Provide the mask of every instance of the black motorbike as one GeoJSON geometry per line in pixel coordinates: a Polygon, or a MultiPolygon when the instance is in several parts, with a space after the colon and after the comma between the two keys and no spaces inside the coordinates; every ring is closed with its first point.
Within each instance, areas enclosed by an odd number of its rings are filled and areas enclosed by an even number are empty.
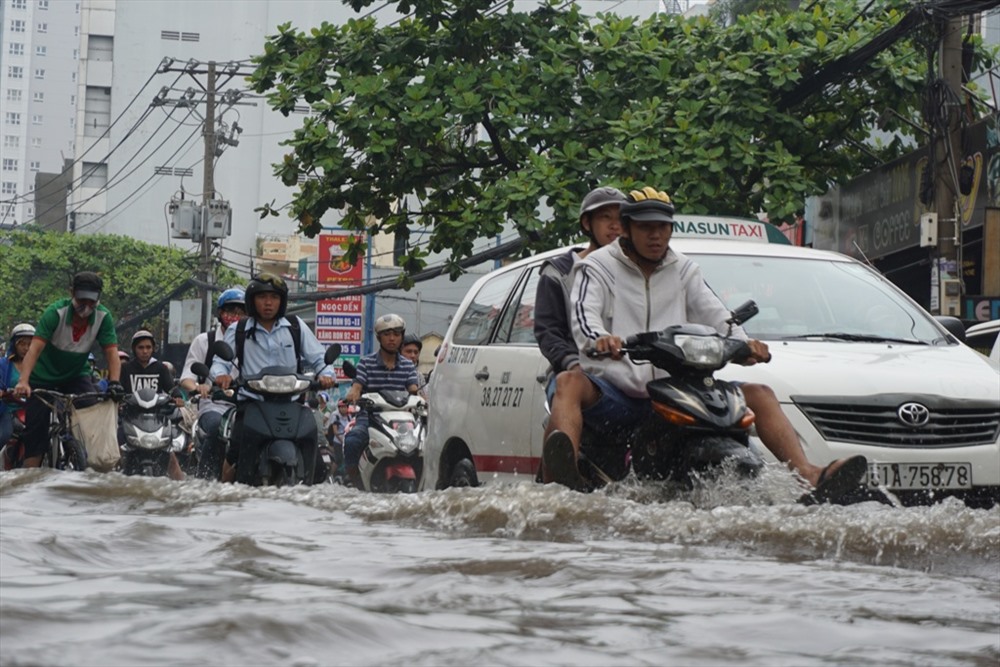
{"type": "MultiPolygon", "coordinates": [[[[313,484],[316,476],[317,454],[317,426],[311,410],[296,399],[305,392],[320,389],[321,385],[314,377],[299,373],[295,367],[270,366],[253,375],[240,375],[231,385],[232,397],[216,392],[212,399],[232,402],[236,407],[223,418],[219,437],[225,447],[239,446],[239,454],[235,481],[253,486],[272,485],[313,484]],[[240,397],[244,392],[257,398],[240,397]]],[[[223,341],[216,341],[212,348],[215,356],[230,362],[235,356],[231,347],[223,341]]],[[[324,360],[328,366],[340,355],[340,345],[334,344],[327,348],[324,360]]],[[[193,373],[203,378],[209,376],[209,369],[203,363],[192,364],[193,373]]]]}
{"type": "Polygon", "coordinates": [[[180,426],[181,416],[175,405],[174,400],[169,394],[161,393],[150,387],[135,390],[123,398],[120,417],[124,439],[121,445],[122,455],[120,466],[125,475],[166,476],[171,452],[179,457],[185,448],[189,439],[180,426]]]}
{"type": "MultiPolygon", "coordinates": [[[[689,486],[696,476],[706,477],[728,466],[744,477],[754,477],[764,465],[763,460],[749,445],[749,434],[754,418],[738,385],[715,378],[713,373],[731,362],[746,359],[752,353],[746,341],[732,337],[732,329],[758,313],[757,303],[749,301],[731,313],[727,335],[721,335],[714,328],[698,324],[673,325],[661,331],[641,333],[627,338],[621,351],[635,361],[646,361],[671,375],[646,384],[652,407],[650,416],[622,434],[600,433],[585,427],[581,444],[581,473],[596,485],[624,478],[631,469],[639,479],[673,481],[689,486]]],[[[589,356],[605,356],[592,351],[589,356]]]]}

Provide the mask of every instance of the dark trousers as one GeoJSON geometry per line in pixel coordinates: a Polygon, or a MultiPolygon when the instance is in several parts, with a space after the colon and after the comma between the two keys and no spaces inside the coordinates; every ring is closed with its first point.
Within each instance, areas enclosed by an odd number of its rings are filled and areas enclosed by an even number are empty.
{"type": "MultiPolygon", "coordinates": [[[[40,456],[49,448],[49,428],[51,417],[51,411],[49,407],[33,394],[28,400],[25,406],[25,429],[24,433],[25,459],[40,456]]],[[[32,389],[48,389],[64,393],[74,394],[94,392],[93,380],[88,376],[80,376],[58,386],[46,386],[42,385],[32,386],[32,389]]],[[[82,401],[78,406],[82,407],[82,401]]]]}

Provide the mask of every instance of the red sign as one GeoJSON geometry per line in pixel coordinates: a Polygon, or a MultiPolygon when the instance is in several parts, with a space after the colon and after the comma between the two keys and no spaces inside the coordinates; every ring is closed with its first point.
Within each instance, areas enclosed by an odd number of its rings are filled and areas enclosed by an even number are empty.
{"type": "Polygon", "coordinates": [[[348,264],[345,259],[346,253],[346,246],[353,235],[346,233],[338,233],[334,234],[319,234],[318,284],[325,285],[355,286],[361,284],[362,278],[362,264],[360,260],[354,265],[348,264]]]}
{"type": "Polygon", "coordinates": [[[362,338],[360,328],[344,328],[340,329],[328,328],[317,328],[316,335],[318,340],[322,343],[345,342],[361,342],[362,338]]]}

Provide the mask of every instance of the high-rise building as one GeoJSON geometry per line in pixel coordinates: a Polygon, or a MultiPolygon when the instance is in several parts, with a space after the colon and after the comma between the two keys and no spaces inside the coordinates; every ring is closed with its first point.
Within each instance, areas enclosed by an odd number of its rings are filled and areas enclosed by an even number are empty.
{"type": "Polygon", "coordinates": [[[4,224],[20,224],[33,219],[40,213],[35,206],[36,176],[45,173],[59,174],[64,168],[64,159],[73,153],[81,4],[74,0],[0,0],[0,221],[4,224]]]}

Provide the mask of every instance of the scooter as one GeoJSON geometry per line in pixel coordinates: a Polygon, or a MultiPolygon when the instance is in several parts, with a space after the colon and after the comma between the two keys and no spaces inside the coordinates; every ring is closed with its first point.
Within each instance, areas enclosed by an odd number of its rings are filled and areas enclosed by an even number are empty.
{"type": "MultiPolygon", "coordinates": [[[[756,302],[748,301],[734,311],[727,321],[729,328],[726,335],[719,334],[714,328],[698,324],[673,325],[659,332],[645,332],[627,338],[621,350],[634,361],[648,361],[654,366],[670,373],[669,377],[653,380],[647,384],[652,410],[650,415],[609,447],[608,437],[585,427],[581,445],[581,473],[597,485],[624,478],[631,469],[639,480],[666,480],[690,486],[695,478],[709,476],[728,465],[742,477],[753,477],[763,468],[763,460],[750,445],[749,436],[754,417],[738,385],[714,378],[714,373],[732,361],[740,361],[750,356],[750,346],[743,340],[732,337],[732,330],[758,313],[756,302]]],[[[608,356],[590,350],[588,357],[608,356]]]]}
{"type": "MultiPolygon", "coordinates": [[[[425,399],[403,390],[385,390],[361,394],[357,406],[368,415],[369,444],[362,453],[359,463],[359,472],[364,490],[385,493],[413,493],[418,489],[423,467],[423,455],[427,421],[427,404],[425,399]]],[[[356,370],[351,362],[347,361],[343,364],[344,373],[352,379],[356,376],[356,370]]]]}
{"type": "Polygon", "coordinates": [[[180,427],[181,417],[171,396],[149,387],[134,390],[122,400],[121,422],[124,439],[122,446],[121,470],[125,475],[166,476],[171,452],[179,456],[185,449],[188,443],[187,435],[180,427]]]}
{"type": "MultiPolygon", "coordinates": [[[[220,439],[225,448],[231,446],[235,430],[240,450],[235,481],[252,486],[271,485],[313,484],[317,459],[317,426],[311,410],[295,399],[304,392],[321,388],[313,376],[301,374],[293,367],[269,366],[254,375],[240,375],[231,385],[232,397],[220,391],[213,393],[213,399],[233,403],[235,408],[226,413],[220,427],[220,439]],[[260,400],[238,400],[242,392],[255,396],[260,400]]],[[[215,356],[230,361],[235,357],[232,348],[223,341],[215,341],[212,349],[215,356]]],[[[324,360],[328,366],[340,355],[340,345],[334,344],[327,348],[324,360]]],[[[201,378],[208,378],[209,368],[201,362],[192,365],[192,371],[201,378]]]]}

